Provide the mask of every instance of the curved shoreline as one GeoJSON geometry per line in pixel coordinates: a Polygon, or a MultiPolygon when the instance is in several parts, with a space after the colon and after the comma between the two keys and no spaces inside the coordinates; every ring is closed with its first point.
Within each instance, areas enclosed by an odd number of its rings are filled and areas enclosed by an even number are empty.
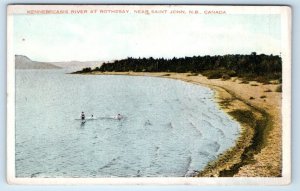
{"type": "MultiPolygon", "coordinates": [[[[201,177],[221,177],[244,176],[256,177],[260,176],[269,177],[274,177],[281,176],[281,165],[276,163],[275,169],[267,170],[255,169],[248,168],[255,166],[258,162],[263,168],[265,164],[268,167],[269,163],[264,164],[259,161],[256,161],[258,157],[257,157],[268,144],[268,137],[271,129],[278,126],[274,125],[274,113],[273,115],[264,107],[260,107],[256,104],[252,103],[241,96],[236,94],[236,92],[217,83],[212,83],[213,80],[204,79],[204,76],[199,77],[193,76],[187,73],[146,73],[124,72],[93,72],[85,74],[100,75],[120,75],[143,76],[167,78],[185,81],[188,82],[209,87],[215,91],[215,100],[223,111],[227,113],[233,118],[240,123],[241,131],[240,136],[237,138],[235,146],[230,148],[219,156],[215,161],[212,161],[197,175],[201,177]]],[[[281,156],[281,150],[277,154],[276,156],[281,156]]],[[[281,163],[281,157],[278,162],[281,163]]]]}

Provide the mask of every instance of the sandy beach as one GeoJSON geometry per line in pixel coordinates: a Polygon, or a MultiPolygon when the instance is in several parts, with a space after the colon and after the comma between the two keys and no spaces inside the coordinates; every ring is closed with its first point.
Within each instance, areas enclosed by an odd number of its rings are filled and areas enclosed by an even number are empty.
{"type": "Polygon", "coordinates": [[[233,176],[238,177],[277,177],[281,176],[282,162],[282,147],[281,102],[281,92],[277,92],[276,88],[280,85],[276,83],[268,84],[262,84],[254,81],[246,82],[236,78],[232,78],[227,80],[217,79],[208,79],[201,75],[196,75],[188,73],[164,73],[109,72],[91,72],[86,74],[99,75],[121,75],[144,76],[161,77],[174,79],[207,86],[215,91],[215,98],[221,108],[241,124],[241,133],[236,142],[236,145],[220,155],[218,159],[208,164],[206,168],[198,174],[198,176],[205,177],[233,176]]]}

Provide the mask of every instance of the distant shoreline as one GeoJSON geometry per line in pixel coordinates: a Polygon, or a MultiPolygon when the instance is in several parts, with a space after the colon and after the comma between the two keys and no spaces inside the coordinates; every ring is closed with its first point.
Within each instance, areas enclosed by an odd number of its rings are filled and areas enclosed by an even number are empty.
{"type": "Polygon", "coordinates": [[[205,169],[198,173],[198,176],[205,177],[230,177],[235,176],[240,177],[276,177],[281,176],[281,157],[282,153],[281,148],[281,118],[280,114],[281,110],[281,93],[276,91],[277,84],[264,85],[256,82],[244,83],[235,78],[229,80],[209,79],[203,76],[189,73],[174,73],[162,72],[158,73],[134,72],[89,72],[82,75],[118,75],[141,76],[146,76],[167,78],[180,80],[192,83],[206,86],[212,89],[216,92],[215,98],[220,108],[241,124],[241,132],[236,141],[236,145],[220,155],[217,160],[210,162],[205,169]],[[267,94],[273,94],[270,98],[267,94]]]}

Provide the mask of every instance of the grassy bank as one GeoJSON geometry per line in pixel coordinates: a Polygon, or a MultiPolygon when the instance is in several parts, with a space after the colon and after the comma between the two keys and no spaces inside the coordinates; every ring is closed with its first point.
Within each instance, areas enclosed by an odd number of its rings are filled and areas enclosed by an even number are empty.
{"type": "MultiPolygon", "coordinates": [[[[234,109],[227,113],[231,116],[236,120],[242,125],[242,129],[241,133],[236,142],[236,145],[228,150],[224,153],[219,156],[217,160],[213,161],[207,165],[205,169],[198,174],[199,177],[232,177],[237,174],[241,167],[255,162],[254,156],[261,151],[261,150],[266,144],[266,134],[270,131],[272,126],[269,114],[265,111],[259,108],[256,108],[246,103],[248,105],[248,109],[234,109]]],[[[230,101],[226,101],[220,103],[223,108],[226,107],[226,108],[230,107],[232,100],[239,99],[235,97],[230,101]]]]}

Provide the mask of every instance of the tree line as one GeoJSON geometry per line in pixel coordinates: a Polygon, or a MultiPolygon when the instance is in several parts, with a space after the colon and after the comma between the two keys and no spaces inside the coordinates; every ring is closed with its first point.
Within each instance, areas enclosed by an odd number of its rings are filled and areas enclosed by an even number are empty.
{"type": "Polygon", "coordinates": [[[131,71],[136,72],[162,72],[191,73],[199,73],[207,75],[211,78],[219,78],[223,76],[235,76],[252,78],[255,77],[261,77],[271,79],[277,79],[281,78],[282,66],[282,60],[280,56],[276,55],[267,55],[263,54],[257,55],[254,51],[253,53],[246,55],[235,54],[235,55],[198,56],[167,59],[165,58],[134,58],[130,57],[112,62],[104,63],[99,67],[93,69],[89,68],[85,68],[75,73],[84,73],[94,71],[107,72],[127,72],[131,71]]]}

